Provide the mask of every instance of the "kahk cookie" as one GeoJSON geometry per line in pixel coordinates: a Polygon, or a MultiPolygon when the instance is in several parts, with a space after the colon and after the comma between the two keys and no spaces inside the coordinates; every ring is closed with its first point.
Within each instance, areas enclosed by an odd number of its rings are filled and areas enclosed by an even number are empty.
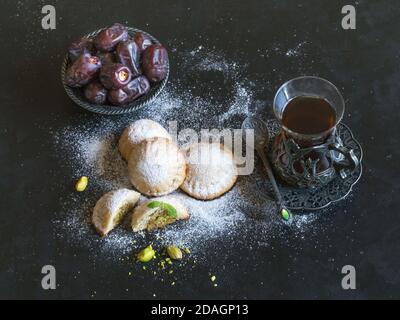
{"type": "Polygon", "coordinates": [[[133,186],[139,191],[149,196],[159,196],[168,194],[179,188],[185,178],[186,168],[186,164],[185,159],[182,153],[174,143],[164,138],[156,138],[149,140],[145,140],[138,144],[134,144],[128,161],[128,168],[129,178],[133,186]]]}
{"type": "Polygon", "coordinates": [[[184,150],[187,163],[187,169],[186,178],[181,187],[181,189],[191,196],[201,200],[210,200],[219,197],[231,189],[234,185],[237,179],[238,174],[236,165],[231,151],[218,143],[195,143],[184,150]]]}
{"type": "Polygon", "coordinates": [[[120,152],[123,158],[128,161],[130,153],[132,150],[132,146],[141,142],[147,139],[150,139],[158,137],[168,139],[166,140],[172,141],[172,138],[165,128],[158,123],[154,121],[147,119],[142,119],[136,121],[126,128],[123,132],[120,138],[118,146],[120,152]]]}
{"type": "Polygon", "coordinates": [[[127,212],[133,208],[139,199],[140,193],[131,190],[125,189],[119,189],[105,194],[98,200],[94,208],[92,218],[92,222],[96,230],[103,236],[107,235],[116,225],[118,225],[127,212]]]}
{"type": "Polygon", "coordinates": [[[166,197],[156,198],[147,201],[135,208],[132,217],[131,225],[134,232],[145,230],[150,231],[166,227],[168,225],[173,223],[178,220],[184,220],[189,219],[189,214],[187,209],[181,201],[174,197],[168,196],[166,197]]]}

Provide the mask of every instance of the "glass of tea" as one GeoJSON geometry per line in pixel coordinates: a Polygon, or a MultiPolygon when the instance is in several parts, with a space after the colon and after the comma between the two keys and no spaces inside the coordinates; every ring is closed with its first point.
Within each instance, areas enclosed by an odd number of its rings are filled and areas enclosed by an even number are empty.
{"type": "Polygon", "coordinates": [[[336,128],[342,119],[345,108],[344,100],[338,89],[330,82],[322,78],[310,76],[303,76],[291,80],[283,84],[278,90],[275,97],[273,107],[274,113],[283,128],[274,145],[273,162],[278,172],[288,180],[299,182],[298,185],[306,186],[315,185],[319,182],[329,182],[334,176],[335,169],[339,168],[340,174],[343,178],[346,176],[344,167],[353,171],[358,165],[358,160],[352,151],[346,148],[336,134],[336,128]]]}
{"type": "Polygon", "coordinates": [[[345,107],[344,99],[338,89],[330,82],[321,78],[309,76],[298,77],[283,84],[277,92],[274,101],[274,112],[277,119],[281,122],[282,128],[286,133],[302,145],[315,145],[323,142],[333,131],[342,118],[344,113],[345,107]]]}

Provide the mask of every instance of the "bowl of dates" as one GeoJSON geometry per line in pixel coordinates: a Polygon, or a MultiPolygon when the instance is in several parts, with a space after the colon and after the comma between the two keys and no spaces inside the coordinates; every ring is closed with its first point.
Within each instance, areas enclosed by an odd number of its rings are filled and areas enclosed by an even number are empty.
{"type": "Polygon", "coordinates": [[[62,64],[61,76],[64,87],[69,97],[78,105],[90,111],[103,114],[115,115],[133,112],[151,102],[159,95],[165,86],[169,75],[169,64],[168,53],[164,46],[155,38],[149,34],[136,28],[128,27],[116,23],[111,26],[93,32],[72,43],[68,48],[68,52],[62,64]]]}

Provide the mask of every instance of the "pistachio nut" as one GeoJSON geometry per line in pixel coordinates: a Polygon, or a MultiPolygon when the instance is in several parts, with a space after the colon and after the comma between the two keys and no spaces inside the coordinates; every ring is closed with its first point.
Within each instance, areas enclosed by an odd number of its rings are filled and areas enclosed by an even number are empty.
{"type": "Polygon", "coordinates": [[[182,252],[178,247],[174,246],[168,246],[167,249],[167,253],[170,258],[174,260],[181,260],[183,256],[182,257],[182,252]]]}
{"type": "Polygon", "coordinates": [[[75,187],[76,191],[81,192],[83,192],[86,188],[88,184],[88,177],[84,176],[82,176],[76,183],[75,187]]]}
{"type": "Polygon", "coordinates": [[[282,218],[286,221],[288,221],[289,220],[291,216],[289,211],[285,208],[282,208],[281,213],[282,218]]]}
{"type": "Polygon", "coordinates": [[[155,252],[152,247],[151,245],[150,245],[138,253],[137,258],[140,262],[144,262],[144,263],[148,262],[154,258],[155,256],[155,252]]]}

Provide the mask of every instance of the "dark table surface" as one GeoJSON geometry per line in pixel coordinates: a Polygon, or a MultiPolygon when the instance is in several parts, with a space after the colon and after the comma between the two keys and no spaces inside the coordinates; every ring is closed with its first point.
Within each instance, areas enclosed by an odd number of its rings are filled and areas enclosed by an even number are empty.
{"type": "MultiPolygon", "coordinates": [[[[400,8],[398,1],[271,1],[139,1],[117,0],[80,1],[76,0],[22,1],[2,0],[0,14],[0,31],[2,47],[0,51],[0,107],[0,298],[235,298],[400,298],[400,280],[399,149],[399,104],[400,8]],[[172,287],[144,274],[131,281],[127,275],[131,268],[131,262],[112,262],[90,254],[85,247],[73,246],[57,236],[52,222],[60,209],[60,195],[70,187],[62,185],[72,179],[56,164],[51,132],[74,120],[95,117],[76,106],[67,97],[59,80],[59,68],[68,43],[82,34],[117,21],[147,30],[169,46],[174,45],[179,50],[188,50],[202,45],[217,48],[241,63],[247,63],[248,78],[268,79],[269,87],[257,93],[266,101],[272,101],[274,92],[284,80],[306,73],[328,78],[339,87],[346,99],[347,108],[344,120],[352,129],[364,150],[364,172],[351,200],[336,206],[330,216],[319,220],[317,224],[327,224],[311,240],[291,239],[291,232],[272,240],[271,246],[254,248],[246,259],[241,258],[250,249],[243,247],[225,246],[231,253],[231,264],[227,259],[217,289],[206,282],[209,266],[200,264],[186,272],[184,283],[172,287]],[[268,48],[278,43],[287,48],[295,47],[301,40],[309,43],[307,54],[302,60],[289,63],[283,55],[276,55],[266,58],[257,53],[260,48],[268,48]],[[49,32],[41,29],[41,9],[44,4],[53,4],[57,11],[57,29],[49,32]],[[341,27],[341,7],[346,4],[355,4],[357,11],[357,29],[344,31],[341,27]],[[57,290],[44,291],[41,287],[41,267],[47,264],[55,265],[57,272],[57,290]],[[342,265],[354,265],[357,271],[357,290],[341,289],[342,265]]],[[[180,76],[174,67],[172,63],[171,83],[180,76]]]]}

